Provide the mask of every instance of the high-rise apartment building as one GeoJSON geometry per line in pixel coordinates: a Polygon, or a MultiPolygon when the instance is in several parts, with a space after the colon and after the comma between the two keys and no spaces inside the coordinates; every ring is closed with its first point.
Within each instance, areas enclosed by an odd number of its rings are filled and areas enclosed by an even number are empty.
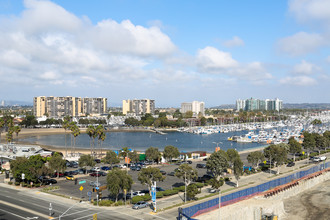
{"type": "Polygon", "coordinates": [[[136,115],[143,115],[147,113],[154,114],[155,108],[155,100],[145,99],[141,99],[139,100],[135,99],[133,100],[123,100],[123,109],[122,107],[123,114],[127,115],[128,113],[132,113],[136,115]]]}
{"type": "Polygon", "coordinates": [[[107,112],[107,98],[91,98],[69,97],[71,96],[63,97],[49,97],[41,96],[39,97],[34,97],[33,107],[34,111],[34,115],[37,117],[41,117],[45,115],[51,117],[55,117],[74,116],[72,117],[87,115],[98,115],[103,114],[107,112]]]}
{"type": "Polygon", "coordinates": [[[277,98],[273,100],[269,99],[263,100],[251,98],[250,99],[242,100],[240,99],[236,100],[236,109],[237,111],[242,110],[248,111],[261,110],[261,111],[266,110],[273,110],[280,111],[282,108],[282,100],[280,100],[277,98]]]}
{"type": "Polygon", "coordinates": [[[180,111],[181,113],[185,113],[189,111],[191,111],[193,112],[193,116],[198,116],[199,112],[200,113],[204,116],[205,110],[205,104],[204,102],[194,101],[193,102],[187,103],[188,102],[182,103],[181,102],[181,107],[180,111]]]}

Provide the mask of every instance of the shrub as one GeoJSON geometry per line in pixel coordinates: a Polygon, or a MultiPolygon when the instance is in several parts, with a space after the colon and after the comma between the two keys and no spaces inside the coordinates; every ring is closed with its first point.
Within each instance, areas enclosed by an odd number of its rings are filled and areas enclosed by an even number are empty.
{"type": "Polygon", "coordinates": [[[182,186],[173,188],[175,190],[179,190],[177,191],[184,192],[185,190],[185,186],[182,186]]]}
{"type": "Polygon", "coordinates": [[[140,201],[149,201],[151,198],[152,197],[148,194],[147,194],[143,196],[136,196],[132,198],[132,203],[134,204],[140,201]]]}
{"type": "Polygon", "coordinates": [[[10,181],[10,182],[7,183],[10,185],[12,185],[14,183],[10,181]]]}
{"type": "Polygon", "coordinates": [[[27,185],[28,188],[32,188],[32,185],[27,185]]]}
{"type": "Polygon", "coordinates": [[[323,150],[319,153],[321,154],[325,154],[327,152],[323,150]]]}
{"type": "Polygon", "coordinates": [[[196,188],[200,188],[204,187],[204,184],[203,183],[193,183],[198,187],[196,188]]]}
{"type": "Polygon", "coordinates": [[[317,152],[313,152],[309,154],[311,155],[309,156],[313,157],[318,155],[318,153],[317,152]]]}
{"type": "Polygon", "coordinates": [[[100,201],[99,202],[99,206],[109,206],[113,205],[114,202],[111,200],[102,200],[100,201]]]}
{"type": "Polygon", "coordinates": [[[15,185],[18,186],[21,184],[19,182],[15,182],[15,185]]]}
{"type": "Polygon", "coordinates": [[[36,187],[40,187],[40,183],[37,183],[33,185],[36,187]]]}
{"type": "Polygon", "coordinates": [[[123,201],[119,200],[121,201],[117,201],[115,204],[114,202],[114,206],[120,206],[124,204],[123,201]]]}
{"type": "Polygon", "coordinates": [[[178,193],[179,191],[180,190],[173,189],[171,190],[167,190],[163,191],[163,195],[166,196],[174,195],[178,193]]]}
{"type": "Polygon", "coordinates": [[[163,198],[164,194],[163,196],[163,192],[156,192],[156,198],[163,198]]]}

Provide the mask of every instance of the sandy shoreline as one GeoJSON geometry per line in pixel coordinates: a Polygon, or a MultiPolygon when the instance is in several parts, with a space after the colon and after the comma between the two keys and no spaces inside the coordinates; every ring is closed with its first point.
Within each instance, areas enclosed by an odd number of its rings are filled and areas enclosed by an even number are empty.
{"type": "MultiPolygon", "coordinates": [[[[15,134],[13,136],[14,142],[16,142],[20,144],[32,144],[34,143],[26,142],[22,141],[21,139],[29,137],[44,135],[65,134],[65,130],[62,128],[51,128],[29,129],[25,129],[23,128],[19,134],[17,138],[15,134]]],[[[71,151],[70,141],[68,141],[67,151],[65,146],[54,146],[35,144],[33,145],[38,145],[48,150],[61,152],[65,154],[66,150],[69,154],[71,151]]],[[[155,132],[150,130],[144,129],[119,129],[117,130],[109,130],[106,132],[155,132]]],[[[244,154],[256,151],[260,151],[264,149],[266,146],[262,147],[261,147],[249,149],[242,151],[239,152],[239,154],[244,154]]],[[[90,154],[90,148],[75,148],[75,152],[78,153],[78,152],[84,154],[90,154]]],[[[5,139],[5,135],[4,131],[1,135],[1,143],[4,143],[5,139]]],[[[110,149],[102,147],[102,152],[105,152],[110,149]]],[[[82,128],[80,132],[85,133],[86,132],[86,128],[82,128]]],[[[100,152],[100,149],[96,148],[96,152],[100,152]]],[[[70,134],[70,131],[66,131],[66,133],[70,134]]]]}

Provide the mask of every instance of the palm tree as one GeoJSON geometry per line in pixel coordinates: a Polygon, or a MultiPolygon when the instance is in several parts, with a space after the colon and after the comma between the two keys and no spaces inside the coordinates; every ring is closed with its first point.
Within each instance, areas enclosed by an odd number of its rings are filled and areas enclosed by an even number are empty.
{"type": "Polygon", "coordinates": [[[0,144],[1,142],[1,138],[2,128],[4,127],[5,123],[4,119],[2,118],[0,118],[0,144]]]}
{"type": "Polygon", "coordinates": [[[69,128],[70,127],[69,120],[66,119],[70,117],[67,116],[65,117],[64,118],[64,122],[63,120],[62,127],[64,128],[65,132],[65,143],[66,155],[67,157],[67,137],[66,132],[69,128]]]}
{"type": "Polygon", "coordinates": [[[74,122],[70,122],[69,125],[69,129],[71,132],[71,155],[73,152],[73,136],[76,125],[74,122]]]}
{"type": "MultiPolygon", "coordinates": [[[[18,137],[18,135],[21,131],[21,127],[17,126],[16,125],[13,129],[13,130],[16,134],[16,138],[17,136],[18,137]]],[[[18,139],[18,138],[17,138],[17,139],[18,139]]]]}
{"type": "Polygon", "coordinates": [[[75,153],[76,141],[76,137],[80,135],[81,133],[79,127],[76,125],[74,125],[72,130],[72,134],[74,138],[74,142],[73,153],[75,153]]]}
{"type": "Polygon", "coordinates": [[[86,131],[87,134],[90,138],[91,155],[93,155],[93,151],[92,148],[93,150],[92,146],[93,144],[92,140],[94,136],[95,132],[95,127],[91,125],[89,125],[86,131]]]}
{"type": "Polygon", "coordinates": [[[102,143],[100,142],[105,140],[105,134],[103,125],[99,125],[96,129],[96,133],[98,137],[98,145],[100,149],[101,155],[102,153],[101,144],[102,143]]]}

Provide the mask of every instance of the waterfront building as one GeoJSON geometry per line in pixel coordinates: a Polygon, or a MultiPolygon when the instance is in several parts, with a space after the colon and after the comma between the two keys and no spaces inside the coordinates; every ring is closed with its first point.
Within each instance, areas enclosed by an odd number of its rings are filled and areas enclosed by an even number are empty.
{"type": "Polygon", "coordinates": [[[277,98],[272,100],[273,99],[267,99],[263,100],[252,98],[249,99],[243,100],[240,99],[236,100],[236,110],[238,111],[243,110],[248,111],[252,111],[256,110],[260,111],[267,110],[275,111],[279,111],[282,109],[283,101],[277,98]]]}
{"type": "Polygon", "coordinates": [[[129,113],[131,113],[135,115],[143,115],[147,113],[154,114],[155,108],[155,100],[145,99],[137,99],[131,100],[127,99],[129,100],[123,100],[123,105],[122,110],[124,115],[126,115],[129,113]]]}
{"type": "Polygon", "coordinates": [[[193,112],[193,116],[197,117],[199,113],[201,113],[203,117],[205,113],[205,104],[204,102],[194,101],[193,102],[189,102],[181,103],[181,107],[180,112],[184,114],[185,113],[189,111],[191,111],[193,112]]]}
{"type": "Polygon", "coordinates": [[[41,96],[39,97],[34,97],[33,105],[34,115],[38,117],[46,116],[54,118],[58,117],[71,116],[73,117],[89,115],[98,115],[103,114],[107,112],[107,98],[85,98],[66,96],[68,97],[55,97],[51,96],[49,97],[41,96]]]}

